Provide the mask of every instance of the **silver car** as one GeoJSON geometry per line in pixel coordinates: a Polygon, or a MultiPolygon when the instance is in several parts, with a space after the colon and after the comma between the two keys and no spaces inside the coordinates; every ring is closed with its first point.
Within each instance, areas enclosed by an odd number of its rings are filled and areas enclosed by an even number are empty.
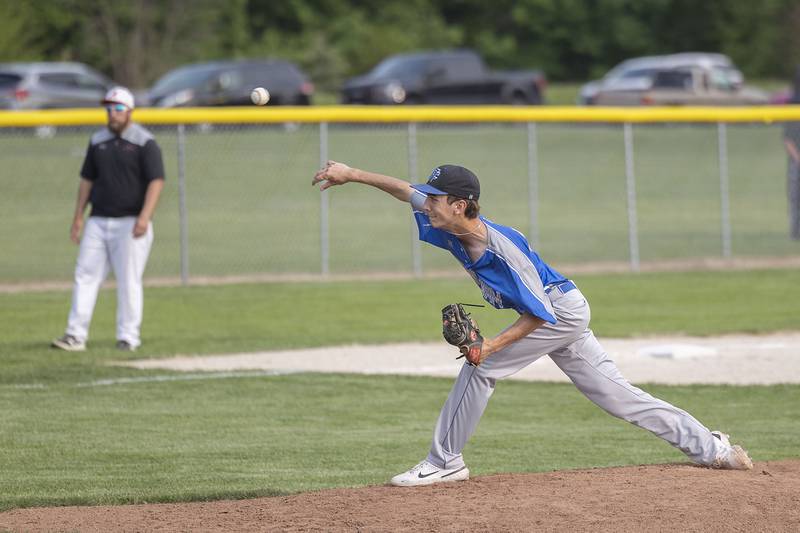
{"type": "Polygon", "coordinates": [[[83,107],[94,107],[99,105],[105,93],[115,83],[85,64],[72,62],[33,62],[29,63],[0,63],[0,109],[10,109],[14,110],[83,107]]]}
{"type": "Polygon", "coordinates": [[[714,78],[724,78],[734,85],[741,85],[744,80],[743,75],[727,56],[715,53],[690,52],[667,55],[640,57],[626,60],[614,67],[601,79],[590,82],[582,87],[577,102],[584,105],[595,105],[597,95],[601,92],[608,95],[616,91],[629,92],[645,91],[650,88],[654,77],[657,72],[667,69],[676,69],[702,67],[714,72],[714,78]]]}

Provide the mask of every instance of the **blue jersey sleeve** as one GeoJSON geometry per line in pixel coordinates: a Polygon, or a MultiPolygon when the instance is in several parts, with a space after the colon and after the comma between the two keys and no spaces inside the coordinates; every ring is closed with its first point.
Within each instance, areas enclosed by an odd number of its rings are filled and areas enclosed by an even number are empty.
{"type": "Polygon", "coordinates": [[[449,249],[448,244],[447,236],[446,232],[433,227],[430,223],[429,217],[425,214],[419,211],[415,211],[413,212],[418,229],[420,240],[444,249],[449,249]]]}
{"type": "Polygon", "coordinates": [[[413,209],[413,213],[418,229],[420,240],[444,249],[448,249],[448,241],[446,232],[432,227],[429,217],[421,211],[427,196],[419,191],[414,190],[409,200],[413,209]]]}

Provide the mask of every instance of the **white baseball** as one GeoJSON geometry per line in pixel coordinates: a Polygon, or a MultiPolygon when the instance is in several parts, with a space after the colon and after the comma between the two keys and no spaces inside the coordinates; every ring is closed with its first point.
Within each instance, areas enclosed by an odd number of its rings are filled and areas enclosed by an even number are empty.
{"type": "Polygon", "coordinates": [[[265,88],[261,87],[256,87],[251,93],[251,99],[254,104],[259,105],[264,105],[268,103],[270,98],[269,92],[265,88]]]}

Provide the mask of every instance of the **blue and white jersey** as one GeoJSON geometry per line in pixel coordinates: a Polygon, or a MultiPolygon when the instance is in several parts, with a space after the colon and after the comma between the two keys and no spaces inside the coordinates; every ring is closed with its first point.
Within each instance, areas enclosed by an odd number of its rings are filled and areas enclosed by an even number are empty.
{"type": "Polygon", "coordinates": [[[566,278],[546,264],[530,247],[524,235],[512,228],[495,223],[480,215],[480,220],[484,222],[488,231],[488,242],[486,251],[478,260],[472,262],[457,236],[431,226],[429,217],[421,211],[426,196],[418,191],[413,192],[411,202],[419,232],[419,239],[449,251],[464,267],[482,291],[483,298],[497,309],[512,308],[521,313],[529,313],[552,324],[556,323],[553,308],[544,290],[545,286],[567,280],[566,278]]]}

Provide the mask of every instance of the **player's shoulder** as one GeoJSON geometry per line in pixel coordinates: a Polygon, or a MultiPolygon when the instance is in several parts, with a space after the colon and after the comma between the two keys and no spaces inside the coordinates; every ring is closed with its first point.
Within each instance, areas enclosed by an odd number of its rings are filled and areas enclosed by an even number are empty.
{"type": "Polygon", "coordinates": [[[104,128],[98,130],[93,133],[90,139],[90,145],[95,146],[102,143],[113,139],[114,135],[109,129],[104,127],[104,128]]]}
{"type": "Polygon", "coordinates": [[[486,225],[490,230],[490,236],[493,234],[499,238],[509,240],[518,246],[528,248],[528,243],[526,237],[519,231],[512,227],[496,223],[483,216],[482,219],[486,225]]]}
{"type": "Polygon", "coordinates": [[[141,147],[143,147],[150,141],[155,141],[154,135],[149,130],[137,123],[131,123],[124,131],[121,137],[125,140],[141,147]]]}

